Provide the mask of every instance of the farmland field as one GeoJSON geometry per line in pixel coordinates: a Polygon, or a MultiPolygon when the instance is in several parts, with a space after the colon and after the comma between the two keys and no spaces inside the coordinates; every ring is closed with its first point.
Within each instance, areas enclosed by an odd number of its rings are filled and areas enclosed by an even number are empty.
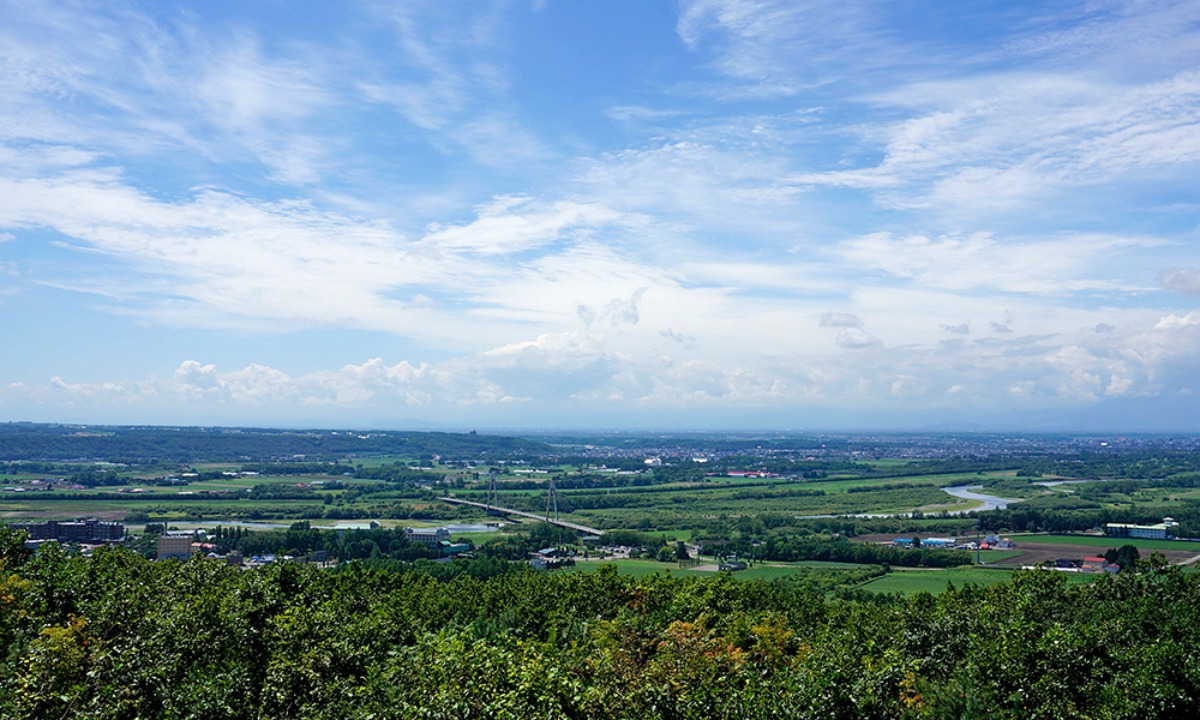
{"type": "Polygon", "coordinates": [[[885,576],[867,582],[858,587],[877,593],[887,593],[910,594],[920,592],[936,594],[946,591],[948,583],[952,583],[959,588],[969,584],[984,585],[1007,582],[1011,576],[1011,570],[998,569],[960,568],[949,569],[913,570],[896,570],[885,576]]]}
{"type": "Polygon", "coordinates": [[[1079,559],[1085,556],[1102,554],[1109,548],[1115,549],[1128,544],[1139,548],[1144,559],[1152,552],[1160,552],[1172,563],[1182,563],[1191,560],[1200,554],[1200,543],[1193,543],[1177,541],[1133,540],[1126,538],[1112,538],[1081,536],[1070,536],[1036,535],[1032,536],[1014,536],[1013,539],[1017,546],[1012,557],[1004,560],[1003,564],[1028,566],[1040,563],[1053,563],[1057,558],[1079,559]]]}
{"type": "Polygon", "coordinates": [[[579,572],[594,572],[607,565],[615,567],[619,573],[631,575],[638,577],[666,573],[676,577],[695,577],[713,575],[713,571],[680,568],[676,563],[665,563],[652,560],[630,559],[614,559],[612,560],[588,561],[577,562],[573,570],[579,572]]]}
{"type": "MultiPolygon", "coordinates": [[[[926,570],[907,569],[895,570],[885,576],[868,581],[858,587],[871,592],[906,595],[922,592],[938,594],[947,590],[948,584],[953,584],[957,589],[969,585],[983,586],[1007,582],[1011,577],[1013,569],[967,567],[926,570]]],[[[1081,583],[1093,580],[1098,576],[1072,573],[1067,575],[1068,583],[1081,583]]]]}
{"type": "MultiPolygon", "coordinates": [[[[820,592],[830,592],[839,588],[848,588],[860,584],[864,578],[882,574],[884,570],[877,567],[843,563],[815,562],[799,562],[795,563],[768,563],[756,564],[745,570],[728,573],[730,577],[743,581],[794,581],[820,592]]],[[[719,574],[715,564],[708,563],[692,568],[680,568],[678,564],[636,559],[617,559],[611,560],[577,562],[568,572],[594,572],[606,566],[614,567],[618,573],[639,577],[663,574],[681,578],[692,577],[711,577],[719,574]]]]}
{"type": "Polygon", "coordinates": [[[1014,541],[1022,543],[1065,545],[1073,545],[1106,548],[1129,544],[1141,549],[1150,550],[1178,551],[1195,555],[1200,554],[1200,544],[1184,540],[1162,540],[1082,535],[1022,535],[1013,537],[1014,541]]]}

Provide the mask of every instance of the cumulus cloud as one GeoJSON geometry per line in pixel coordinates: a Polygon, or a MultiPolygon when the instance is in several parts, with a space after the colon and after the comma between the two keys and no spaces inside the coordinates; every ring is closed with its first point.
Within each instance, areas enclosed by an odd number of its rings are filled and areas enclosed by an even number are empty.
{"type": "Polygon", "coordinates": [[[695,336],[678,333],[671,329],[667,328],[659,331],[659,335],[688,349],[693,349],[696,345],[697,339],[695,336]]]}
{"type": "Polygon", "coordinates": [[[174,371],[174,378],[185,386],[192,386],[203,390],[215,388],[219,383],[216,366],[212,364],[202,365],[194,360],[186,360],[174,371]]]}
{"type": "Polygon", "coordinates": [[[638,310],[638,303],[646,292],[646,288],[639,288],[631,297],[625,300],[615,299],[611,301],[606,305],[602,314],[610,318],[610,322],[614,325],[634,325],[638,324],[640,317],[638,310]]]}
{"type": "Polygon", "coordinates": [[[970,332],[970,328],[969,323],[963,321],[963,323],[951,325],[944,324],[939,327],[944,331],[952,334],[963,335],[968,335],[970,332]]]}
{"type": "Polygon", "coordinates": [[[1164,271],[1159,277],[1159,281],[1163,287],[1188,295],[1200,295],[1200,270],[1185,268],[1178,268],[1164,271]]]}
{"type": "Polygon", "coordinates": [[[851,313],[831,311],[822,314],[819,322],[822,327],[858,328],[862,326],[862,322],[859,317],[851,313]]]}
{"type": "Polygon", "coordinates": [[[839,347],[849,349],[862,349],[876,347],[880,345],[879,340],[861,328],[855,327],[846,327],[839,331],[836,338],[836,343],[839,347]]]}
{"type": "Polygon", "coordinates": [[[838,327],[837,351],[770,356],[744,355],[728,363],[702,358],[675,360],[653,349],[637,353],[614,346],[616,335],[581,332],[550,333],[472,354],[432,362],[386,361],[376,358],[330,370],[293,374],[259,363],[228,371],[201,360],[183,360],[168,377],[89,383],[56,376],[42,385],[11,384],[0,391],[0,405],[13,410],[50,402],[62,407],[173,407],[186,418],[205,409],[294,415],[315,410],[384,418],[395,407],[409,407],[435,418],[452,416],[456,408],[500,419],[505,408],[530,407],[564,418],[590,416],[617,407],[699,408],[822,405],[869,408],[896,402],[915,409],[981,409],[1019,400],[1021,408],[1084,406],[1115,397],[1151,397],[1178,390],[1177,376],[1193,377],[1200,368],[1200,313],[1168,314],[1126,334],[1113,332],[1066,344],[1051,337],[991,338],[974,342],[890,348],[888,352],[862,352],[882,345],[860,327],[838,327]]]}
{"type": "Polygon", "coordinates": [[[1193,327],[1200,325],[1200,311],[1193,311],[1185,315],[1171,314],[1164,316],[1155,326],[1155,330],[1172,330],[1193,327]]]}

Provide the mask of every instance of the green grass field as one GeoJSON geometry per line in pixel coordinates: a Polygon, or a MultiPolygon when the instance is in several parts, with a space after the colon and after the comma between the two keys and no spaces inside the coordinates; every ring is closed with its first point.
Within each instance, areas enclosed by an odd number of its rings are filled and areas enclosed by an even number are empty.
{"type": "Polygon", "coordinates": [[[1006,582],[1011,578],[1012,570],[988,569],[970,567],[921,570],[895,569],[887,575],[864,583],[860,588],[873,592],[887,594],[911,594],[922,592],[937,594],[946,591],[949,582],[960,588],[968,584],[981,585],[988,585],[1006,582]]]}
{"type": "MultiPolygon", "coordinates": [[[[889,574],[862,584],[860,588],[875,593],[908,595],[923,592],[938,594],[946,591],[949,583],[959,588],[969,585],[984,586],[1008,582],[1015,570],[1004,568],[960,567],[940,569],[924,569],[894,568],[889,574]]],[[[663,563],[651,560],[617,560],[578,562],[572,571],[593,572],[606,565],[616,566],[618,572],[639,577],[666,572],[674,577],[711,576],[713,571],[681,569],[674,563],[663,563]]],[[[815,569],[838,570],[860,570],[863,566],[834,563],[796,563],[782,564],[770,563],[734,573],[735,578],[747,580],[780,580],[815,569]]],[[[1066,577],[1070,583],[1091,581],[1096,576],[1077,574],[1071,574],[1066,577]]]]}
{"type": "MultiPolygon", "coordinates": [[[[766,565],[756,565],[745,570],[734,573],[735,577],[742,579],[771,580],[782,579],[804,573],[807,566],[810,570],[814,565],[805,566],[796,564],[780,565],[768,564],[766,565]]],[[[825,567],[829,569],[861,569],[865,566],[857,565],[849,565],[830,563],[826,563],[825,567]]]]}
{"type": "MultiPolygon", "coordinates": [[[[959,588],[969,585],[987,586],[1006,582],[1010,580],[1014,571],[1010,569],[970,567],[959,567],[940,569],[894,569],[887,575],[869,581],[858,587],[872,592],[891,594],[896,593],[906,595],[922,592],[933,594],[939,594],[946,591],[949,583],[959,588]]],[[[1078,573],[1066,573],[1068,583],[1083,583],[1091,581],[1098,576],[1078,573]]]]}
{"type": "MultiPolygon", "coordinates": [[[[574,571],[593,572],[605,565],[614,565],[619,573],[632,575],[638,577],[665,572],[676,577],[701,576],[711,576],[717,574],[716,570],[680,569],[676,563],[664,563],[652,560],[638,559],[615,559],[598,561],[580,561],[574,567],[574,571]]],[[[866,566],[846,563],[824,562],[774,563],[755,565],[745,570],[732,573],[735,578],[747,580],[777,580],[818,570],[862,570],[866,566]]],[[[705,559],[704,563],[708,565],[716,563],[705,559]]]]}

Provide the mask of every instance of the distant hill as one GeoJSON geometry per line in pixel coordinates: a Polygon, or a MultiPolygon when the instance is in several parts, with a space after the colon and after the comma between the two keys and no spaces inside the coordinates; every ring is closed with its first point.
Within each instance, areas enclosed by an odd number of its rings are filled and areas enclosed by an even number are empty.
{"type": "Polygon", "coordinates": [[[424,458],[439,454],[443,459],[478,460],[509,459],[543,454],[550,448],[547,444],[513,437],[435,432],[299,430],[246,428],[67,425],[30,423],[0,423],[0,461],[57,461],[80,460],[119,462],[171,461],[178,462],[217,461],[258,461],[288,459],[327,460],[384,455],[424,458]]]}

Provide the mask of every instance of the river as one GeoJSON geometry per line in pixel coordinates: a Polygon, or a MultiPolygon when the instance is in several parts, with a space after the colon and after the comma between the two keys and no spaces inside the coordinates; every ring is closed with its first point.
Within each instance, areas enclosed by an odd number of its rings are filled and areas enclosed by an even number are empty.
{"type": "Polygon", "coordinates": [[[981,512],[1006,508],[1010,504],[1022,501],[1018,499],[1011,499],[974,492],[982,487],[982,485],[972,485],[970,486],[944,487],[941,490],[955,497],[962,499],[982,502],[981,506],[969,509],[946,511],[951,515],[959,515],[971,512],[981,512]]]}
{"type": "MultiPolygon", "coordinates": [[[[944,512],[949,515],[961,515],[973,512],[980,512],[1006,508],[1010,504],[1021,502],[1020,499],[1005,498],[974,492],[984,486],[981,485],[943,487],[939,489],[950,495],[961,499],[981,502],[980,506],[964,509],[939,511],[929,511],[926,515],[935,516],[944,512]]],[[[855,513],[843,515],[802,515],[797,517],[802,519],[817,518],[846,517],[876,518],[899,517],[910,517],[913,513],[855,513]]]]}

